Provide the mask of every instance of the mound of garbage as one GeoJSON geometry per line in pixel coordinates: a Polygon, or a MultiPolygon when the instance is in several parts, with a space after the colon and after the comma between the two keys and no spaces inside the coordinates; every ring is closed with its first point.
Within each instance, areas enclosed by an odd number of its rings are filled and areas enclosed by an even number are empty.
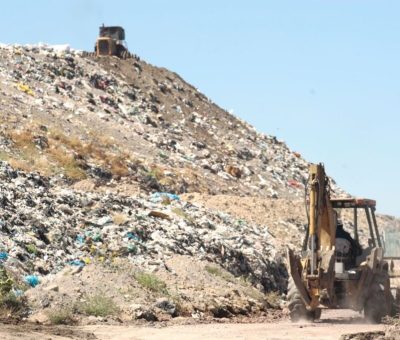
{"type": "MultiPolygon", "coordinates": [[[[144,194],[134,198],[116,194],[76,191],[66,187],[61,187],[50,178],[43,177],[36,173],[27,173],[13,169],[6,162],[0,162],[0,174],[1,234],[0,245],[2,266],[17,279],[16,283],[24,281],[26,285],[34,287],[45,281],[48,275],[55,274],[68,267],[82,268],[95,262],[110,266],[119,259],[126,259],[135,267],[151,272],[169,266],[165,263],[175,255],[187,255],[196,260],[217,264],[226,269],[235,276],[242,277],[264,292],[285,290],[286,272],[279,254],[276,239],[261,226],[252,224],[234,218],[224,213],[217,213],[199,206],[182,201],[178,195],[166,193],[144,194]]],[[[8,290],[18,291],[18,286],[8,286],[8,290]]]]}
{"type": "Polygon", "coordinates": [[[257,132],[253,127],[219,107],[173,72],[150,65],[140,60],[121,60],[117,58],[95,58],[83,57],[81,52],[66,48],[53,47],[42,44],[35,46],[0,46],[0,76],[2,83],[0,95],[3,123],[0,129],[0,148],[5,158],[15,162],[18,166],[25,165],[25,169],[50,173],[65,172],[67,177],[94,177],[113,178],[128,177],[130,181],[142,182],[133,163],[139,162],[157,174],[158,183],[151,182],[146,189],[161,189],[173,193],[196,192],[220,194],[256,195],[266,197],[302,197],[307,176],[307,163],[299,153],[290,150],[285,143],[274,137],[257,132]],[[106,162],[91,150],[79,148],[79,144],[89,144],[98,138],[101,151],[119,156],[112,162],[106,162]],[[54,140],[63,142],[62,152],[74,158],[80,172],[69,171],[65,161],[54,151],[59,149],[54,140]],[[35,158],[25,152],[28,142],[30,150],[37,153],[35,158]],[[115,161],[119,162],[119,171],[115,171],[115,161]]]}
{"type": "MultiPolygon", "coordinates": [[[[68,308],[80,310],[101,287],[134,318],[161,319],[154,310],[185,310],[188,315],[199,318],[206,312],[218,318],[264,312],[270,307],[279,305],[279,295],[286,290],[287,273],[283,263],[285,245],[299,245],[304,217],[300,210],[309,163],[276,137],[257,132],[253,127],[219,107],[175,73],[149,64],[139,59],[98,58],[87,56],[66,46],[40,46],[0,45],[0,100],[2,104],[0,132],[0,299],[12,293],[14,297],[28,298],[30,311],[36,314],[45,309],[62,308],[68,299],[68,308]],[[275,302],[271,302],[270,294],[276,294],[275,302]],[[110,281],[100,285],[99,279],[110,281]]],[[[346,194],[332,180],[332,190],[338,195],[346,194]]],[[[174,316],[186,313],[167,312],[174,316]]],[[[12,297],[8,303],[14,307],[12,297]]]]}

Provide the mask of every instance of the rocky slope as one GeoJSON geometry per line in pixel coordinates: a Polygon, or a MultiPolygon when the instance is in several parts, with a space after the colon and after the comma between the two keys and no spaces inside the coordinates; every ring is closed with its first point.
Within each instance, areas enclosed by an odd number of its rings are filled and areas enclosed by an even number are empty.
{"type": "MultiPolygon", "coordinates": [[[[31,317],[39,318],[59,310],[70,310],[72,314],[83,314],[81,306],[100,294],[118,303],[119,316],[128,320],[138,318],[153,320],[180,315],[225,317],[266,313],[270,307],[279,305],[279,295],[285,291],[287,274],[283,262],[283,250],[286,245],[297,247],[301,241],[302,226],[305,222],[301,201],[307,176],[307,162],[275,137],[258,133],[254,128],[220,108],[174,73],[148,64],[138,59],[90,58],[69,49],[58,51],[48,46],[1,46],[0,51],[0,236],[0,256],[3,293],[28,298],[31,317]]],[[[333,189],[337,196],[345,193],[332,182],[333,189]]]]}

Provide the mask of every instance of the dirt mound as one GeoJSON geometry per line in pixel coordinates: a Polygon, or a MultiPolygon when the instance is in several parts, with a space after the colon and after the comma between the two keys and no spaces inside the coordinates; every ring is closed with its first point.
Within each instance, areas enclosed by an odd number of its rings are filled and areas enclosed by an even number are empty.
{"type": "Polygon", "coordinates": [[[237,278],[219,266],[209,262],[196,260],[187,256],[173,256],[161,267],[156,267],[153,272],[143,271],[143,266],[133,265],[125,260],[117,260],[112,264],[94,263],[84,267],[67,267],[58,273],[47,277],[40,286],[29,290],[26,295],[30,302],[33,310],[29,320],[49,323],[55,320],[85,323],[107,322],[113,324],[121,322],[143,319],[149,321],[165,321],[178,316],[192,317],[199,320],[214,318],[229,318],[237,316],[260,316],[267,315],[269,309],[279,308],[280,296],[275,294],[264,295],[243,278],[237,278]],[[65,320],[68,316],[72,320],[65,320]]]}

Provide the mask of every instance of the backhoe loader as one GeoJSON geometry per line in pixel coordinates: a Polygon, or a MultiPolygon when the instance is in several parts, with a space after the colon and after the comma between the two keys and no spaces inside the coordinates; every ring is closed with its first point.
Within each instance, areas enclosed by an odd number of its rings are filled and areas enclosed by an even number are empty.
{"type": "Polygon", "coordinates": [[[300,319],[314,320],[320,318],[322,309],[331,308],[352,309],[359,312],[364,311],[364,317],[373,322],[380,322],[383,317],[391,313],[393,299],[390,289],[389,266],[384,257],[384,253],[375,215],[376,201],[368,199],[346,198],[331,198],[330,183],[322,164],[311,164],[309,168],[309,178],[307,186],[307,212],[309,222],[307,226],[302,251],[295,254],[292,249],[288,249],[288,269],[289,273],[288,304],[291,320],[296,321],[300,319]],[[361,247],[359,241],[359,215],[361,211],[364,215],[368,225],[369,240],[367,246],[361,247]],[[351,223],[352,235],[343,229],[339,218],[341,209],[351,209],[353,213],[353,222],[351,223]]]}

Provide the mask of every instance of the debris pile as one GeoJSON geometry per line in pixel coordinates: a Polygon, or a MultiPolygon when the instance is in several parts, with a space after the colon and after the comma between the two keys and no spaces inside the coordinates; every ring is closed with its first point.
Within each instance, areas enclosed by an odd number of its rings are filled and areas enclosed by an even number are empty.
{"type": "MultiPolygon", "coordinates": [[[[173,72],[152,66],[139,59],[97,58],[84,55],[65,46],[10,46],[0,45],[0,101],[2,105],[0,133],[0,262],[2,273],[6,273],[4,289],[20,296],[27,287],[40,308],[50,308],[49,297],[60,302],[70,293],[60,283],[67,280],[79,299],[100,287],[93,286],[97,277],[108,277],[98,263],[109,269],[124,260],[135,270],[126,280],[135,290],[139,281],[136,276],[139,269],[146,273],[160,273],[177,288],[180,299],[193,305],[188,309],[194,318],[208,311],[218,318],[264,309],[258,293],[285,292],[287,275],[283,262],[283,247],[298,242],[298,232],[302,222],[292,217],[272,218],[269,224],[235,214],[232,208],[240,203],[235,197],[268,199],[277,203],[303,197],[308,164],[299,153],[291,151],[283,141],[256,131],[252,126],[223,110],[173,72]],[[230,209],[208,207],[186,198],[188,194],[228,197],[230,209]],[[198,277],[199,284],[193,279],[201,270],[209,276],[198,277]],[[198,272],[187,273],[191,264],[198,272]],[[279,226],[285,233],[276,233],[279,226]],[[246,296],[246,291],[258,301],[246,296]]],[[[178,304],[161,284],[158,301],[142,301],[171,315],[177,314],[178,304]]],[[[132,314],[151,320],[157,318],[148,308],[132,306],[132,314]]],[[[332,180],[332,188],[338,195],[344,193],[332,180]]],[[[127,292],[128,302],[138,298],[127,292]]],[[[118,269],[120,277],[131,271],[118,269]]],[[[274,204],[266,204],[263,209],[273,209],[274,204]]]]}
{"type": "MultiPolygon", "coordinates": [[[[52,128],[62,129],[68,135],[88,140],[100,131],[111,138],[116,147],[122,148],[135,158],[143,160],[148,165],[154,164],[159,167],[162,180],[157,186],[173,193],[194,192],[252,195],[277,198],[302,196],[307,175],[307,163],[299,153],[291,151],[285,143],[272,136],[259,133],[248,124],[218,107],[196,89],[186,83],[177,75],[164,69],[157,68],[142,61],[122,60],[115,58],[94,59],[83,57],[82,53],[69,49],[55,49],[49,45],[36,46],[3,46],[0,50],[0,76],[2,83],[0,98],[5,109],[3,115],[13,122],[16,114],[20,118],[14,128],[19,130],[25,127],[31,129],[36,122],[41,129],[35,133],[40,141],[45,141],[46,136],[52,128]]],[[[4,125],[0,147],[8,153],[15,143],[8,136],[4,125]]],[[[88,172],[87,176],[93,176],[93,172],[88,172]]],[[[335,190],[341,190],[334,185],[335,190]]]]}
{"type": "Polygon", "coordinates": [[[2,253],[6,254],[5,265],[19,271],[21,277],[26,277],[26,282],[31,286],[36,286],[40,281],[40,277],[57,272],[67,266],[84,266],[94,261],[107,262],[111,263],[115,258],[127,258],[133,263],[149,270],[165,266],[165,261],[174,254],[189,255],[198,259],[220,264],[236,276],[245,276],[261,289],[267,291],[285,289],[285,273],[277,249],[277,242],[262,226],[250,225],[242,220],[236,220],[225,213],[214,213],[201,207],[181,201],[178,196],[160,193],[133,198],[112,194],[79,192],[56,186],[51,181],[37,174],[16,171],[4,162],[0,162],[1,194],[1,237],[0,246],[2,253]]]}

